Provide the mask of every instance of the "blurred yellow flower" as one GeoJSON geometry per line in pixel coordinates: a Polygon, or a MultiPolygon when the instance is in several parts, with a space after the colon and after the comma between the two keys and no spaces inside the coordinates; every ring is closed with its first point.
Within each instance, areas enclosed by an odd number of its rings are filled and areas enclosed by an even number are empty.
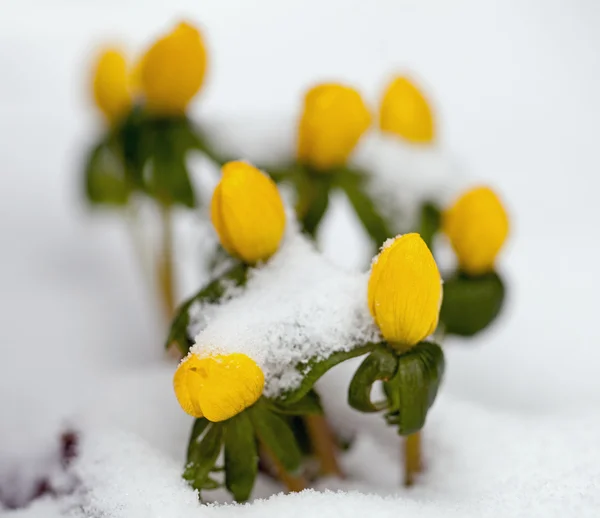
{"type": "Polygon", "coordinates": [[[157,41],[141,59],[138,82],[147,102],[148,109],[155,113],[163,115],[179,115],[184,113],[188,104],[199,90],[204,80],[207,62],[206,50],[201,35],[197,29],[190,25],[182,22],[170,33],[157,41]]]}
{"type": "Polygon", "coordinates": [[[435,261],[428,247],[418,234],[410,233],[388,241],[372,264],[368,287],[368,302],[370,310],[384,338],[393,347],[403,350],[416,344],[434,332],[437,325],[442,296],[442,280],[435,261]]]}
{"type": "Polygon", "coordinates": [[[338,84],[320,84],[309,90],[305,95],[303,111],[299,122],[298,133],[298,159],[303,162],[319,170],[326,170],[345,163],[361,137],[371,124],[371,114],[358,92],[352,88],[338,84]]]}
{"type": "Polygon", "coordinates": [[[185,412],[195,417],[203,417],[214,422],[222,421],[231,418],[256,402],[261,395],[264,385],[264,376],[262,371],[254,361],[244,354],[237,353],[203,357],[190,353],[180,364],[175,373],[173,382],[176,396],[179,403],[185,412]]]}
{"type": "Polygon", "coordinates": [[[118,49],[106,49],[99,57],[96,63],[93,76],[93,96],[96,105],[110,123],[113,124],[119,121],[129,110],[132,104],[132,99],[129,87],[127,64],[124,56],[118,49]]]}
{"type": "Polygon", "coordinates": [[[278,190],[272,179],[251,164],[235,160],[224,165],[222,169],[222,177],[213,194],[211,206],[211,219],[223,247],[230,253],[243,259],[246,263],[253,264],[267,259],[277,251],[285,230],[285,212],[283,203],[278,190]]]}
{"type": "Polygon", "coordinates": [[[466,192],[447,210],[442,214],[442,229],[449,239],[458,259],[460,267],[464,272],[473,275],[479,275],[493,270],[496,257],[508,236],[509,228],[509,220],[508,215],[501,201],[492,189],[485,187],[477,187],[466,192]]]}
{"type": "Polygon", "coordinates": [[[388,86],[382,98],[380,109],[380,129],[385,132],[391,132],[413,143],[431,143],[435,137],[435,130],[432,110],[422,93],[408,78],[400,76],[394,79],[388,86]]]}

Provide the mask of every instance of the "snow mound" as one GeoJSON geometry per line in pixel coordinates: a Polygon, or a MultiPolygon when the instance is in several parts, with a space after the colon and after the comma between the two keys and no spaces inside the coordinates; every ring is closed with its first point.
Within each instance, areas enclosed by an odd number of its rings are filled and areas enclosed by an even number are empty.
{"type": "Polygon", "coordinates": [[[379,332],[369,312],[367,301],[368,274],[342,271],[323,257],[305,237],[295,232],[289,232],[276,255],[264,266],[251,271],[245,290],[238,297],[228,298],[226,303],[194,311],[192,326],[198,326],[198,316],[203,319],[204,328],[197,336],[191,351],[200,355],[213,354],[244,353],[256,361],[265,374],[265,394],[271,398],[298,386],[302,379],[302,373],[296,367],[311,360],[322,360],[337,352],[351,350],[359,344],[381,340],[379,332]]]}

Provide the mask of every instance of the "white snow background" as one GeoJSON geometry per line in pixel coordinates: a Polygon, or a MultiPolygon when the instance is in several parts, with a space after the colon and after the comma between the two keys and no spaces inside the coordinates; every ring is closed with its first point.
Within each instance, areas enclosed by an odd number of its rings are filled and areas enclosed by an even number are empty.
{"type": "MultiPolygon", "coordinates": [[[[99,118],[87,104],[86,83],[91,53],[103,42],[122,41],[134,52],[182,16],[201,24],[210,49],[210,76],[193,112],[248,158],[263,161],[292,148],[293,124],[303,90],[317,80],[342,80],[358,86],[373,106],[391,73],[409,71],[423,84],[438,110],[441,155],[472,179],[493,184],[507,201],[513,220],[512,238],[499,263],[510,287],[509,303],[499,324],[473,341],[447,340],[447,377],[424,432],[428,471],[412,491],[399,490],[398,439],[373,416],[364,416],[339,405],[354,365],[345,365],[326,378],[320,387],[336,424],[346,431],[368,428],[343,461],[351,479],[323,485],[356,493],[279,496],[235,509],[236,516],[362,516],[369,512],[387,516],[597,516],[600,511],[600,328],[597,323],[600,152],[596,143],[600,113],[600,4],[593,0],[418,0],[302,0],[84,1],[0,0],[0,324],[0,485],[25,499],[37,480],[36,465],[53,464],[59,430],[70,424],[85,432],[76,474],[90,491],[67,500],[40,500],[26,510],[3,512],[8,516],[53,518],[62,514],[135,518],[139,517],[231,516],[230,507],[201,507],[179,477],[191,420],[178,407],[170,386],[174,366],[163,359],[164,330],[151,295],[138,271],[125,226],[116,216],[89,213],[79,197],[81,154],[94,137],[99,118]]],[[[321,237],[329,257],[347,267],[365,263],[364,241],[342,198],[336,200],[321,237]]],[[[194,260],[210,233],[188,215],[180,228],[179,243],[188,272],[182,294],[190,293],[202,278],[194,260]]],[[[268,481],[260,480],[256,497],[274,493],[268,481]]],[[[431,159],[409,152],[418,165],[431,159]]]]}

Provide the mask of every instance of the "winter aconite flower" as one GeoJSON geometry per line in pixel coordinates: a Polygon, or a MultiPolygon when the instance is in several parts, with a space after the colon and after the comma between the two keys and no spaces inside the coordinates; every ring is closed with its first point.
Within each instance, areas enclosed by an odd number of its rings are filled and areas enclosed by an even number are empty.
{"type": "Polygon", "coordinates": [[[502,203],[494,191],[487,187],[477,187],[463,194],[442,216],[442,227],[450,242],[457,256],[461,270],[469,274],[478,275],[493,270],[496,257],[504,243],[509,231],[509,221],[508,216],[502,203]]]}
{"type": "Polygon", "coordinates": [[[382,98],[380,109],[380,129],[385,132],[393,133],[413,143],[428,143],[434,141],[435,133],[433,114],[427,101],[419,89],[407,77],[397,77],[389,84],[382,98]]]}
{"type": "Polygon", "coordinates": [[[395,238],[385,245],[373,262],[368,287],[368,300],[370,311],[386,341],[392,346],[403,350],[416,344],[434,332],[437,326],[439,312],[442,296],[442,288],[441,277],[434,259],[426,244],[418,234],[412,233],[395,238]]]}
{"type": "Polygon", "coordinates": [[[195,417],[203,417],[214,422],[222,421],[232,417],[256,402],[262,393],[264,382],[264,376],[262,371],[254,361],[244,354],[237,353],[203,357],[190,353],[180,364],[174,376],[174,389],[179,403],[185,412],[195,417]]]}
{"type": "Polygon", "coordinates": [[[243,259],[247,263],[252,264],[267,259],[277,251],[285,230],[285,212],[283,203],[278,190],[272,179],[251,164],[235,160],[224,165],[222,169],[222,178],[213,194],[211,206],[211,218],[222,245],[228,252],[243,259]]]}
{"type": "Polygon", "coordinates": [[[140,63],[139,80],[141,89],[146,99],[147,105],[152,112],[165,115],[175,115],[182,114],[191,100],[199,90],[203,82],[205,75],[207,60],[206,50],[199,31],[188,23],[179,23],[171,33],[158,40],[147,52],[140,63]]]}
{"type": "Polygon", "coordinates": [[[93,95],[95,103],[99,109],[111,124],[118,122],[128,111],[132,104],[132,97],[129,88],[129,80],[126,60],[123,54],[119,50],[113,49],[108,49],[102,53],[99,57],[95,67],[93,79],[93,95]]]}
{"type": "Polygon", "coordinates": [[[338,84],[320,84],[309,90],[305,96],[303,110],[299,123],[298,134],[298,159],[316,169],[325,170],[344,164],[360,139],[371,123],[371,114],[358,92],[352,88],[338,84]]]}

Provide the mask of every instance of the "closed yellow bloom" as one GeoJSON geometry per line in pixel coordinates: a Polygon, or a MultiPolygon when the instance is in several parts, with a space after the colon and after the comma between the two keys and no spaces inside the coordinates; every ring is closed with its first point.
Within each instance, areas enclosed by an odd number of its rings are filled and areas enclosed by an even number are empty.
{"type": "Polygon", "coordinates": [[[277,251],[285,230],[285,212],[283,203],[276,185],[270,177],[249,163],[235,160],[224,165],[222,169],[222,177],[213,194],[211,205],[211,219],[223,247],[231,254],[239,257],[250,264],[267,259],[277,251]]]}
{"type": "Polygon", "coordinates": [[[360,95],[355,89],[338,84],[320,84],[309,90],[305,95],[303,111],[299,122],[298,135],[298,160],[321,170],[326,170],[345,163],[361,137],[371,124],[371,115],[360,95]]]}
{"type": "Polygon", "coordinates": [[[442,214],[442,228],[448,237],[458,259],[460,267],[463,271],[472,275],[479,275],[493,270],[496,257],[503,245],[508,235],[509,229],[509,222],[508,215],[501,201],[492,189],[486,187],[477,187],[465,193],[447,210],[442,214]]]}
{"type": "Polygon", "coordinates": [[[141,89],[145,96],[149,109],[155,113],[166,115],[178,115],[184,113],[188,104],[199,90],[204,80],[207,62],[206,50],[199,31],[188,23],[180,23],[171,33],[158,40],[148,51],[142,59],[140,64],[139,79],[141,89]]]}
{"type": "Polygon", "coordinates": [[[434,332],[437,326],[442,296],[442,283],[440,274],[433,256],[425,243],[417,233],[411,233],[396,238],[384,247],[373,262],[368,285],[368,300],[369,308],[384,338],[394,347],[404,350],[416,344],[434,332]]]}
{"type": "Polygon", "coordinates": [[[132,103],[132,99],[129,87],[128,73],[126,60],[123,54],[117,49],[108,49],[101,54],[95,66],[93,78],[93,95],[95,103],[99,109],[110,123],[115,123],[125,115],[131,107],[132,103]]]}
{"type": "Polygon", "coordinates": [[[231,418],[256,402],[262,394],[264,383],[264,376],[262,371],[254,361],[244,354],[237,353],[204,357],[191,353],[180,363],[175,373],[173,382],[175,393],[179,403],[185,412],[195,417],[203,417],[214,422],[222,421],[231,418]]]}
{"type": "Polygon", "coordinates": [[[435,136],[434,120],[431,108],[420,90],[407,77],[397,77],[388,86],[383,96],[380,108],[380,129],[385,132],[391,132],[413,143],[429,143],[433,141],[435,136]]]}

